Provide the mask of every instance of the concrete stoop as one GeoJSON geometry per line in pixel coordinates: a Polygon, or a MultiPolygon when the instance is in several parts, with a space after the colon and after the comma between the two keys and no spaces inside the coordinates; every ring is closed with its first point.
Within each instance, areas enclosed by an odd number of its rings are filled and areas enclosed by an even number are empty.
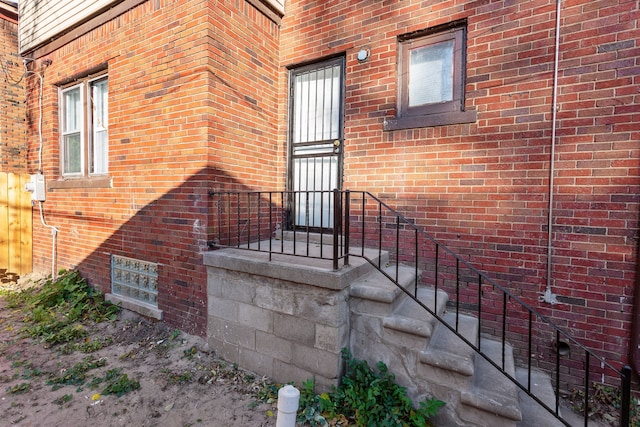
{"type": "MultiPolygon", "coordinates": [[[[440,427],[458,426],[497,427],[558,426],[562,424],[469,346],[480,346],[480,350],[498,366],[502,366],[522,384],[528,384],[527,374],[515,369],[511,346],[503,343],[480,335],[478,320],[472,316],[447,312],[448,294],[421,286],[417,291],[418,303],[409,297],[415,290],[417,273],[414,268],[389,265],[388,254],[370,250],[362,251],[377,265],[386,265],[384,275],[361,257],[351,257],[349,265],[333,270],[330,260],[314,258],[327,249],[324,237],[319,243],[304,244],[290,240],[253,243],[256,249],[278,245],[282,252],[273,254],[229,248],[205,253],[204,260],[208,275],[208,309],[207,340],[220,356],[245,368],[268,376],[276,381],[301,383],[313,377],[318,387],[328,390],[338,382],[344,366],[341,356],[341,348],[348,347],[355,358],[368,361],[374,367],[378,361],[384,362],[413,400],[418,402],[427,397],[434,397],[446,402],[433,423],[440,427]],[[397,276],[402,289],[387,278],[397,276]],[[291,256],[306,253],[307,257],[291,256]]],[[[531,389],[550,407],[554,407],[555,399],[549,378],[536,371],[532,376],[531,389]]]]}
{"type": "MultiPolygon", "coordinates": [[[[418,298],[422,304],[435,312],[449,327],[443,324],[380,273],[374,271],[363,276],[351,285],[350,292],[353,333],[358,342],[355,346],[354,356],[375,363],[372,356],[386,363],[415,401],[430,397],[436,397],[446,402],[435,422],[438,426],[518,427],[537,426],[558,426],[563,425],[484,358],[473,350],[468,343],[477,346],[480,339],[480,351],[522,384],[527,384],[526,370],[516,370],[511,347],[487,336],[480,336],[477,317],[446,312],[447,293],[427,288],[418,288],[418,298]],[[467,342],[458,337],[453,331],[457,331],[467,342]]],[[[551,408],[555,399],[549,376],[537,371],[532,371],[532,389],[551,408]]],[[[410,291],[415,275],[411,269],[400,267],[401,285],[410,291]]]]}

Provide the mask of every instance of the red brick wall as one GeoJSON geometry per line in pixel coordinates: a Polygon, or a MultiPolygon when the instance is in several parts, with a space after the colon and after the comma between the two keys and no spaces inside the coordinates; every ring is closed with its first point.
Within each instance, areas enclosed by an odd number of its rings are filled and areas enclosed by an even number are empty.
{"type": "Polygon", "coordinates": [[[18,41],[17,36],[18,24],[0,15],[0,56],[2,63],[2,70],[3,76],[0,82],[0,91],[2,102],[2,106],[0,114],[0,172],[26,173],[27,164],[26,159],[27,149],[25,133],[25,101],[24,82],[21,78],[25,70],[21,59],[18,53],[18,41]]]}
{"type": "MultiPolygon", "coordinates": [[[[200,254],[206,249],[212,212],[209,190],[230,187],[251,188],[257,185],[275,185],[277,161],[273,158],[277,108],[276,87],[269,83],[277,80],[277,27],[246,2],[188,1],[147,1],[47,55],[52,62],[45,72],[44,121],[44,172],[49,183],[60,179],[57,83],[104,63],[108,64],[109,88],[109,172],[113,188],[78,188],[50,190],[43,205],[45,221],[60,230],[57,237],[57,268],[77,267],[89,281],[107,293],[110,289],[110,255],[114,254],[159,263],[159,306],[169,324],[202,335],[206,328],[206,274],[200,254]]],[[[37,270],[51,271],[51,231],[34,220],[34,264],[37,270]]],[[[32,122],[29,135],[31,170],[37,169],[36,128],[32,122]]],[[[36,93],[33,87],[28,94],[31,112],[37,111],[36,93]]]]}
{"type": "Polygon", "coordinates": [[[345,188],[370,191],[384,199],[477,266],[575,335],[580,341],[617,366],[626,363],[629,346],[638,239],[640,188],[640,120],[638,20],[638,2],[625,0],[602,1],[576,0],[562,2],[553,216],[552,289],[561,303],[553,306],[537,302],[547,283],[547,251],[555,23],[555,0],[513,1],[306,1],[289,0],[281,32],[281,65],[290,66],[338,54],[346,55],[345,188]],[[383,132],[383,120],[395,117],[397,86],[397,36],[460,19],[468,19],[466,108],[477,112],[476,123],[383,132]],[[360,48],[370,48],[370,60],[359,64],[355,55],[360,48]]]}
{"type": "MultiPolygon", "coordinates": [[[[107,292],[109,285],[109,254],[123,255],[160,263],[160,306],[170,324],[203,334],[205,326],[206,280],[199,253],[206,248],[213,212],[208,191],[231,188],[282,189],[285,169],[287,88],[286,67],[338,54],[346,55],[345,188],[371,191],[410,217],[499,282],[506,285],[615,364],[627,361],[638,239],[639,174],[637,1],[563,1],[555,173],[552,284],[561,304],[553,306],[536,302],[546,285],[555,0],[522,2],[398,1],[289,1],[280,29],[244,1],[148,1],[46,56],[53,62],[45,71],[44,122],[44,170],[48,180],[60,179],[56,82],[105,62],[109,64],[110,166],[113,189],[58,189],[48,192],[44,208],[45,221],[59,228],[57,268],[78,266],[91,282],[107,292]],[[460,19],[468,21],[467,109],[478,111],[476,123],[383,132],[383,120],[396,114],[396,36],[460,19]],[[358,64],[355,54],[362,46],[371,50],[369,61],[358,64]]],[[[34,221],[34,266],[47,272],[51,265],[51,232],[34,221]]],[[[37,169],[37,121],[29,120],[29,172],[37,169]]],[[[29,118],[37,112],[34,78],[30,78],[29,118]]]]}

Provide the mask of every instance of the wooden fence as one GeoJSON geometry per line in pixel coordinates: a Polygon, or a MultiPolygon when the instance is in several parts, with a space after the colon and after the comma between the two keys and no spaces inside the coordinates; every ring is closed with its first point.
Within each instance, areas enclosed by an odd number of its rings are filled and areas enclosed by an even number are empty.
{"type": "Polygon", "coordinates": [[[0,172],[0,272],[21,275],[32,272],[32,211],[31,194],[25,191],[25,185],[30,179],[30,175],[0,172]]]}

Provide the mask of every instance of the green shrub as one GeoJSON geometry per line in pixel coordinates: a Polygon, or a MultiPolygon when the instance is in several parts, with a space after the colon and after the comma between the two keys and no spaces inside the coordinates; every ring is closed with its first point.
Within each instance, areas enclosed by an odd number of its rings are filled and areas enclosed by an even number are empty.
{"type": "Polygon", "coordinates": [[[406,388],[400,386],[395,383],[395,377],[383,362],[377,362],[377,372],[370,367],[367,362],[354,359],[348,349],[342,349],[342,356],[346,364],[346,372],[338,388],[333,388],[331,392],[318,395],[314,393],[315,385],[313,379],[304,382],[302,387],[298,415],[298,423],[307,423],[312,426],[355,425],[361,427],[413,426],[418,427],[431,426],[429,419],[436,415],[439,408],[444,406],[444,402],[434,399],[425,399],[417,409],[407,395],[406,388]]]}

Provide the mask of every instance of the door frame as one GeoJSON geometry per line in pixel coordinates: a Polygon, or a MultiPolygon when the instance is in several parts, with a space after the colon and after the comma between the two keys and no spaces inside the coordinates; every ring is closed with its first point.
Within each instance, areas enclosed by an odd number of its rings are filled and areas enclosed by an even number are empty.
{"type": "MultiPolygon", "coordinates": [[[[316,69],[320,69],[338,65],[340,67],[339,84],[339,96],[340,102],[338,118],[338,137],[333,139],[335,157],[337,157],[337,169],[336,186],[330,190],[336,189],[341,190],[343,183],[344,143],[345,142],[344,133],[345,99],[346,93],[346,58],[343,54],[339,56],[323,59],[315,62],[289,68],[288,97],[288,112],[287,123],[288,127],[287,138],[287,155],[286,190],[293,191],[295,187],[294,166],[294,160],[297,158],[304,158],[304,156],[294,155],[294,121],[295,99],[295,79],[297,75],[304,74],[316,69]],[[335,145],[337,140],[339,145],[335,145]]],[[[287,216],[287,227],[290,228],[295,225],[294,212],[290,196],[286,202],[287,216]]],[[[317,142],[326,143],[330,140],[321,140],[317,142]]],[[[319,230],[322,227],[311,227],[319,230]]]]}

